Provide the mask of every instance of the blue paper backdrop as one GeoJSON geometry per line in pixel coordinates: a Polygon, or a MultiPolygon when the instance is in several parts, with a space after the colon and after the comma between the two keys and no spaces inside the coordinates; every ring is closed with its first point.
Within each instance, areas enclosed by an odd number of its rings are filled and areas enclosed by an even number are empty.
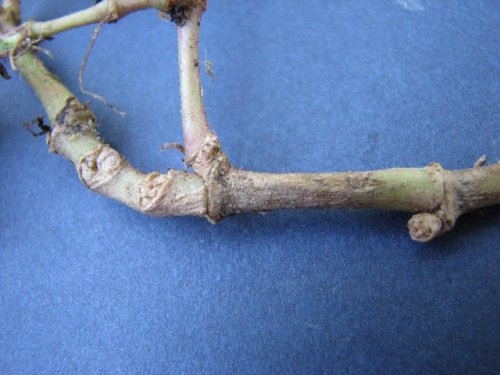
{"type": "MultiPolygon", "coordinates": [[[[12,71],[13,80],[1,82],[0,159],[0,368],[1,374],[176,373],[414,373],[491,374],[500,371],[499,277],[499,207],[481,210],[460,219],[454,231],[426,245],[410,242],[406,229],[407,214],[365,211],[293,211],[232,217],[215,226],[196,218],[161,219],[146,217],[81,187],[71,163],[49,153],[42,138],[32,138],[21,125],[44,111],[25,83],[12,71]]],[[[212,0],[202,22],[201,50],[214,65],[215,83],[203,74],[206,113],[231,161],[238,167],[271,172],[364,170],[402,166],[422,166],[435,160],[447,168],[469,168],[480,155],[487,154],[491,163],[500,160],[500,8],[497,0],[224,1],[212,0]]],[[[126,155],[131,163],[144,171],[182,168],[181,156],[174,151],[159,153],[162,142],[181,142],[176,55],[175,27],[148,10],[103,28],[85,73],[86,87],[104,96],[129,114],[123,120],[101,104],[92,102],[104,139],[126,155]]],[[[59,35],[43,45],[55,55],[46,63],[76,93],[79,66],[92,33],[92,26],[59,35]]],[[[23,19],[48,20],[91,5],[92,1],[23,1],[23,19]]]]}

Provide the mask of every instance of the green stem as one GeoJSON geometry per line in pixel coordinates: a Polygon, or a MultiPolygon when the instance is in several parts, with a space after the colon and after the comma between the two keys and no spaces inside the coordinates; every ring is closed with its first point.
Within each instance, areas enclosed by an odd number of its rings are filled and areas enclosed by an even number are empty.
{"type": "Polygon", "coordinates": [[[82,26],[96,23],[107,20],[115,21],[133,12],[151,8],[163,10],[173,1],[159,0],[105,0],[93,6],[83,10],[58,18],[49,21],[41,22],[33,22],[29,23],[29,37],[35,38],[40,36],[45,37],[52,36],[58,33],[82,26]]]}
{"type": "MultiPolygon", "coordinates": [[[[162,11],[166,11],[179,0],[104,0],[99,3],[88,8],[48,21],[30,21],[20,26],[16,30],[0,36],[0,56],[7,53],[27,37],[31,39],[51,37],[59,33],[75,28],[104,21],[109,22],[113,22],[133,12],[148,9],[157,9],[162,11]]],[[[15,5],[15,1],[7,1],[9,9],[14,9],[15,5]]],[[[17,5],[17,11],[19,10],[17,5]]]]}
{"type": "MultiPolygon", "coordinates": [[[[401,168],[375,171],[320,174],[280,174],[258,173],[236,169],[230,165],[215,136],[209,128],[203,111],[198,62],[198,41],[199,21],[204,8],[204,2],[193,0],[191,11],[185,19],[177,17],[179,8],[170,9],[178,25],[181,102],[187,161],[193,160],[194,173],[190,174],[172,170],[166,174],[152,173],[146,175],[136,170],[116,151],[101,142],[95,128],[93,114],[76,100],[71,93],[50,73],[32,52],[21,51],[16,57],[16,63],[23,77],[40,99],[51,123],[51,131],[48,139],[50,150],[62,155],[73,163],[83,184],[91,190],[117,200],[143,213],[162,216],[177,215],[191,215],[204,216],[214,222],[233,214],[250,211],[259,212],[287,208],[354,208],[395,210],[416,213],[408,223],[411,237],[415,240],[425,242],[452,229],[458,217],[465,212],[485,206],[500,204],[500,163],[486,167],[449,171],[434,163],[422,168],[401,168]]],[[[13,17],[0,19],[9,28],[13,27],[13,17]]],[[[120,4],[138,4],[142,2],[122,0],[120,4]]],[[[180,15],[186,15],[183,7],[180,15]]]]}
{"type": "Polygon", "coordinates": [[[85,106],[81,105],[56,77],[49,72],[38,58],[30,52],[25,52],[17,58],[16,62],[22,76],[41,100],[51,124],[51,131],[48,137],[49,150],[59,154],[73,163],[83,184],[91,190],[116,200],[136,210],[150,215],[161,216],[189,215],[202,216],[206,215],[207,199],[204,182],[199,176],[172,170],[165,174],[155,173],[144,174],[134,168],[115,150],[101,142],[95,128],[94,116],[85,106]]]}
{"type": "Polygon", "coordinates": [[[63,85],[59,81],[44,65],[32,52],[27,52],[22,54],[16,59],[16,63],[24,79],[31,87],[42,103],[46,111],[49,121],[53,124],[57,115],[61,110],[69,98],[73,97],[73,94],[63,85]]]}
{"type": "Polygon", "coordinates": [[[201,88],[199,65],[199,57],[198,44],[200,20],[204,9],[202,4],[194,7],[187,19],[180,19],[177,26],[178,38],[178,57],[182,122],[186,164],[190,165],[196,155],[202,148],[206,138],[211,132],[208,125],[203,106],[201,88]]]}

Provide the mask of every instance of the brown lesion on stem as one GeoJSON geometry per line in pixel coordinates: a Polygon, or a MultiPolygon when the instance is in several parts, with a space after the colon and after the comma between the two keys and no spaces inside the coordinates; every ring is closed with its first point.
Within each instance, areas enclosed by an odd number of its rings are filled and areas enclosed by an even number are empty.
{"type": "MultiPolygon", "coordinates": [[[[74,96],[67,98],[64,106],[55,117],[55,123],[52,131],[51,138],[55,138],[56,134],[61,132],[67,135],[88,134],[94,137],[97,137],[97,132],[95,126],[95,118],[92,112],[84,105],[80,104],[74,96]]],[[[49,139],[48,143],[50,143],[49,139]]]]}
{"type": "Polygon", "coordinates": [[[101,143],[95,127],[94,114],[73,97],[69,97],[63,107],[55,117],[50,135],[48,137],[49,149],[53,152],[58,153],[73,162],[82,183],[88,189],[119,201],[145,214],[157,216],[173,216],[190,214],[198,216],[205,216],[207,199],[205,187],[201,178],[195,175],[172,170],[163,175],[157,172],[144,174],[132,167],[121,154],[108,145],[101,143]]]}
{"type": "Polygon", "coordinates": [[[77,165],[77,171],[81,181],[88,189],[95,191],[115,177],[123,167],[125,160],[119,153],[108,145],[102,144],[95,150],[81,158],[77,165]]]}
{"type": "MultiPolygon", "coordinates": [[[[95,125],[94,115],[71,94],[31,51],[23,50],[13,56],[22,75],[39,97],[47,112],[51,127],[48,137],[49,149],[72,162],[83,185],[93,191],[118,201],[146,214],[158,216],[187,215],[202,216],[215,223],[227,216],[243,212],[260,212],[288,208],[346,208],[398,210],[415,214],[408,224],[411,237],[417,241],[425,242],[452,229],[458,217],[465,212],[485,206],[500,204],[500,163],[482,168],[482,160],[470,169],[454,171],[444,170],[439,164],[433,163],[423,168],[400,168],[365,172],[272,174],[251,172],[234,168],[222,150],[219,141],[208,125],[203,108],[199,75],[198,48],[199,21],[206,5],[205,1],[173,0],[162,2],[163,10],[168,10],[171,18],[177,24],[179,43],[179,59],[184,148],[174,145],[185,153],[186,163],[193,168],[194,173],[171,170],[164,174],[156,172],[145,174],[135,169],[114,148],[100,141],[95,125]]],[[[128,6],[128,11],[138,10],[153,4],[161,5],[159,1],[116,0],[114,11],[119,17],[124,15],[119,6],[128,6]]],[[[82,24],[95,20],[102,8],[110,5],[110,1],[104,1],[80,15],[82,24]]],[[[70,15],[51,24],[63,28],[75,17],[70,15]]]]}
{"type": "Polygon", "coordinates": [[[168,18],[178,26],[184,26],[191,16],[193,9],[197,8],[201,8],[203,12],[206,8],[206,0],[178,0],[176,1],[171,1],[165,9],[163,13],[168,16],[168,18]]]}

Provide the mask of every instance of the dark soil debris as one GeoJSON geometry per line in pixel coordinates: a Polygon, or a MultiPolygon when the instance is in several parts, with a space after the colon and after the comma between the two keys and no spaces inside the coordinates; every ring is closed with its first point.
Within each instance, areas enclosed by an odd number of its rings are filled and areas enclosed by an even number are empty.
{"type": "Polygon", "coordinates": [[[30,132],[34,137],[40,136],[50,132],[51,128],[47,125],[44,122],[43,117],[39,116],[30,122],[26,121],[24,124],[24,128],[30,132]],[[36,126],[39,130],[40,131],[35,131],[31,129],[31,126],[36,126]]]}
{"type": "Polygon", "coordinates": [[[190,10],[191,10],[189,6],[183,3],[179,4],[173,3],[167,10],[167,12],[169,16],[171,21],[175,23],[178,26],[183,26],[188,18],[189,16],[190,10]]]}
{"type": "Polygon", "coordinates": [[[0,75],[3,79],[7,80],[11,79],[11,78],[7,71],[5,67],[0,63],[0,75]]]}
{"type": "Polygon", "coordinates": [[[90,131],[95,132],[94,124],[95,120],[92,113],[88,110],[86,106],[79,104],[75,97],[71,97],[66,100],[66,104],[56,117],[55,121],[63,130],[66,134],[75,134],[90,131]]]}

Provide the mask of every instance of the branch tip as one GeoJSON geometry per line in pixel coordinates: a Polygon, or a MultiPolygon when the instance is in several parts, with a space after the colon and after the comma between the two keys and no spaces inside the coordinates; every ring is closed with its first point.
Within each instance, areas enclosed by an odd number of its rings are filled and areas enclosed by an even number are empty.
{"type": "Polygon", "coordinates": [[[430,213],[421,213],[415,215],[409,220],[408,225],[409,232],[411,239],[415,241],[424,243],[429,241],[440,235],[442,232],[442,228],[443,228],[441,219],[437,215],[430,213]]]}
{"type": "Polygon", "coordinates": [[[474,163],[473,168],[479,168],[484,165],[487,159],[487,156],[485,155],[483,155],[474,163]]]}

